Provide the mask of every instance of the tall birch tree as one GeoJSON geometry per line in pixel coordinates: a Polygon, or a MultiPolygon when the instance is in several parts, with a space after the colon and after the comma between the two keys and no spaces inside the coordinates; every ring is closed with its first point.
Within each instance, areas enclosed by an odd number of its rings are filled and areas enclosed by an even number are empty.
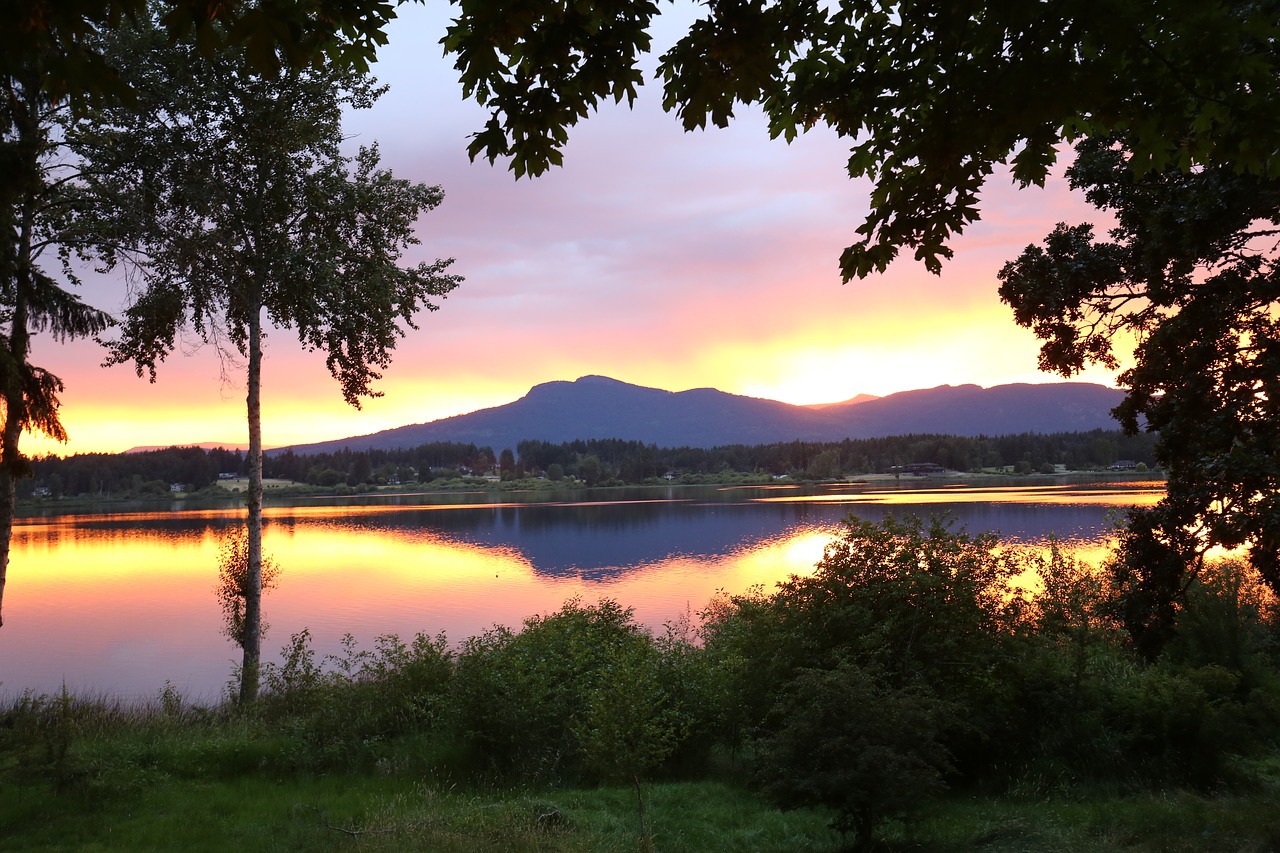
{"type": "Polygon", "coordinates": [[[97,111],[80,124],[74,143],[90,165],[98,207],[90,215],[129,249],[107,257],[108,264],[123,263],[132,276],[132,295],[107,363],[130,363],[154,381],[158,364],[172,352],[180,334],[192,333],[245,367],[249,473],[247,496],[248,570],[240,702],[253,702],[259,689],[262,539],[262,413],[263,339],[270,328],[291,329],[309,350],[321,350],[345,400],[357,408],[389,362],[397,339],[461,281],[445,271],[452,259],[401,266],[402,255],[418,242],[414,229],[419,217],[442,202],[442,189],[398,179],[380,166],[376,144],[348,157],[342,151],[342,108],[368,108],[381,92],[373,79],[356,71],[321,65],[264,71],[234,47],[206,57],[190,47],[171,44],[156,27],[141,26],[115,34],[114,49],[123,75],[137,97],[136,107],[97,111]]]}

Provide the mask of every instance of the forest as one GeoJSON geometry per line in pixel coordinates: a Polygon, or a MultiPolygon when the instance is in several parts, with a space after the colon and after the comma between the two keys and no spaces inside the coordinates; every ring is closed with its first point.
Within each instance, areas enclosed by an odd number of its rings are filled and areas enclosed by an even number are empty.
{"type": "MultiPolygon", "coordinates": [[[[589,486],[698,481],[702,478],[732,474],[823,480],[891,471],[894,467],[928,462],[957,473],[1002,470],[1019,474],[1044,473],[1102,470],[1122,461],[1153,470],[1155,437],[1144,433],[1129,436],[1119,431],[1084,432],[976,437],[913,435],[824,443],[799,441],[759,445],[735,445],[713,448],[663,448],[623,439],[598,439],[567,442],[522,441],[514,452],[449,441],[396,450],[370,450],[302,455],[288,450],[265,454],[263,476],[322,489],[444,484],[453,479],[498,475],[500,482],[536,478],[568,484],[576,481],[589,486]]],[[[33,477],[19,482],[19,496],[24,499],[171,496],[175,485],[186,494],[216,486],[220,475],[245,476],[246,455],[236,450],[174,447],[121,454],[78,454],[66,457],[50,455],[32,460],[33,477]]]]}

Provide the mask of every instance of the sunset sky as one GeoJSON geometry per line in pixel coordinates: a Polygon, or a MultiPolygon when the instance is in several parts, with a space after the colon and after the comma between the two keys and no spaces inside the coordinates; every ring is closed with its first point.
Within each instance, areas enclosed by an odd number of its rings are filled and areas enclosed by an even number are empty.
{"type": "MultiPolygon", "coordinates": [[[[270,334],[264,371],[264,442],[277,446],[363,434],[510,402],[538,383],[595,374],[674,391],[703,387],[804,405],[946,384],[1058,381],[1036,370],[1036,343],[998,299],[996,272],[1028,243],[1037,242],[1059,221],[1096,221],[1093,211],[1060,180],[1046,189],[1017,191],[1005,175],[993,177],[983,198],[982,222],[953,244],[957,255],[937,278],[906,257],[882,277],[841,285],[837,260],[867,211],[869,185],[851,181],[844,170],[849,145],[819,129],[789,145],[769,139],[759,113],[744,109],[729,129],[686,134],[660,106],[660,85],[646,85],[634,109],[608,108],[573,130],[562,168],[536,179],[516,181],[504,163],[468,162],[465,142],[488,117],[482,108],[462,101],[456,73],[440,54],[447,7],[402,6],[374,73],[392,88],[373,110],[348,116],[351,146],[379,142],[385,164],[402,177],[443,185],[445,202],[420,222],[421,245],[409,261],[451,256],[466,281],[402,340],[379,387],[385,394],[357,411],[345,405],[320,353],[307,353],[288,329],[270,334]]],[[[125,367],[102,368],[103,351],[93,342],[64,345],[38,339],[33,360],[64,379],[63,418],[72,439],[66,446],[29,436],[22,447],[29,453],[118,452],[135,446],[246,441],[243,367],[231,366],[236,381],[224,385],[217,355],[192,337],[163,366],[154,386],[125,367]]],[[[124,286],[108,280],[86,283],[84,300],[113,312],[123,307],[124,286]]],[[[679,17],[658,34],[659,49],[675,38],[679,17]]],[[[1080,378],[1110,384],[1114,376],[1100,370],[1080,378]]]]}

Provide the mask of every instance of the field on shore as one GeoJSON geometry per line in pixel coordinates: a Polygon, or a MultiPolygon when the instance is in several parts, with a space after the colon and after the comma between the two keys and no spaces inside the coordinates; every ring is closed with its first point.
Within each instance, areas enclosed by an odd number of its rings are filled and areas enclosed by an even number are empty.
{"type": "MultiPolygon", "coordinates": [[[[220,479],[217,483],[218,487],[233,492],[244,492],[248,486],[248,478],[235,478],[231,479],[220,479]]],[[[264,490],[277,489],[304,485],[291,480],[267,478],[263,482],[264,490]]]]}
{"type": "MultiPolygon", "coordinates": [[[[289,738],[280,734],[249,735],[250,724],[233,722],[219,726],[158,724],[79,743],[62,768],[20,766],[0,749],[0,851],[242,851],[376,851],[601,853],[648,850],[676,853],[842,851],[849,840],[829,827],[830,814],[816,809],[777,810],[741,782],[718,780],[656,782],[644,786],[648,838],[641,838],[635,791],[631,786],[510,788],[458,783],[416,765],[425,744],[405,741],[400,759],[387,759],[364,772],[312,773],[285,769],[289,738]]],[[[957,795],[937,802],[909,821],[888,824],[876,849],[882,853],[1184,853],[1264,853],[1280,849],[1280,818],[1274,809],[1280,789],[1209,796],[1182,791],[1136,792],[1064,787],[1042,792],[1029,779],[1026,791],[1000,796],[957,795]]]]}

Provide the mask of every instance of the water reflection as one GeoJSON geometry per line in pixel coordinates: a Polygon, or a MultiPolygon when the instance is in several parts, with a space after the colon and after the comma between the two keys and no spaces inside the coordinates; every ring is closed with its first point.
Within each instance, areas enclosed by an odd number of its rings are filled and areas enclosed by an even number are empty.
{"type": "MultiPolygon", "coordinates": [[[[720,590],[739,592],[811,570],[848,512],[874,520],[891,512],[948,510],[969,531],[996,529],[1013,541],[1037,542],[1053,536],[1099,552],[1124,494],[1135,504],[1149,499],[1151,491],[1108,488],[1006,489],[680,489],[607,493],[607,500],[538,501],[509,495],[381,496],[344,503],[328,499],[266,509],[265,548],[284,570],[278,588],[266,598],[267,649],[278,649],[291,633],[309,626],[321,654],[337,650],[342,633],[350,632],[367,645],[382,633],[444,632],[457,642],[496,623],[515,627],[528,615],[553,610],[572,595],[591,602],[607,595],[635,608],[640,620],[655,626],[700,609],[720,590]]],[[[221,618],[213,592],[219,542],[242,518],[235,507],[186,511],[85,514],[25,519],[15,525],[4,629],[0,629],[0,693],[69,688],[131,696],[154,695],[167,678],[186,694],[212,699],[227,680],[238,651],[220,635],[221,618]]]]}

